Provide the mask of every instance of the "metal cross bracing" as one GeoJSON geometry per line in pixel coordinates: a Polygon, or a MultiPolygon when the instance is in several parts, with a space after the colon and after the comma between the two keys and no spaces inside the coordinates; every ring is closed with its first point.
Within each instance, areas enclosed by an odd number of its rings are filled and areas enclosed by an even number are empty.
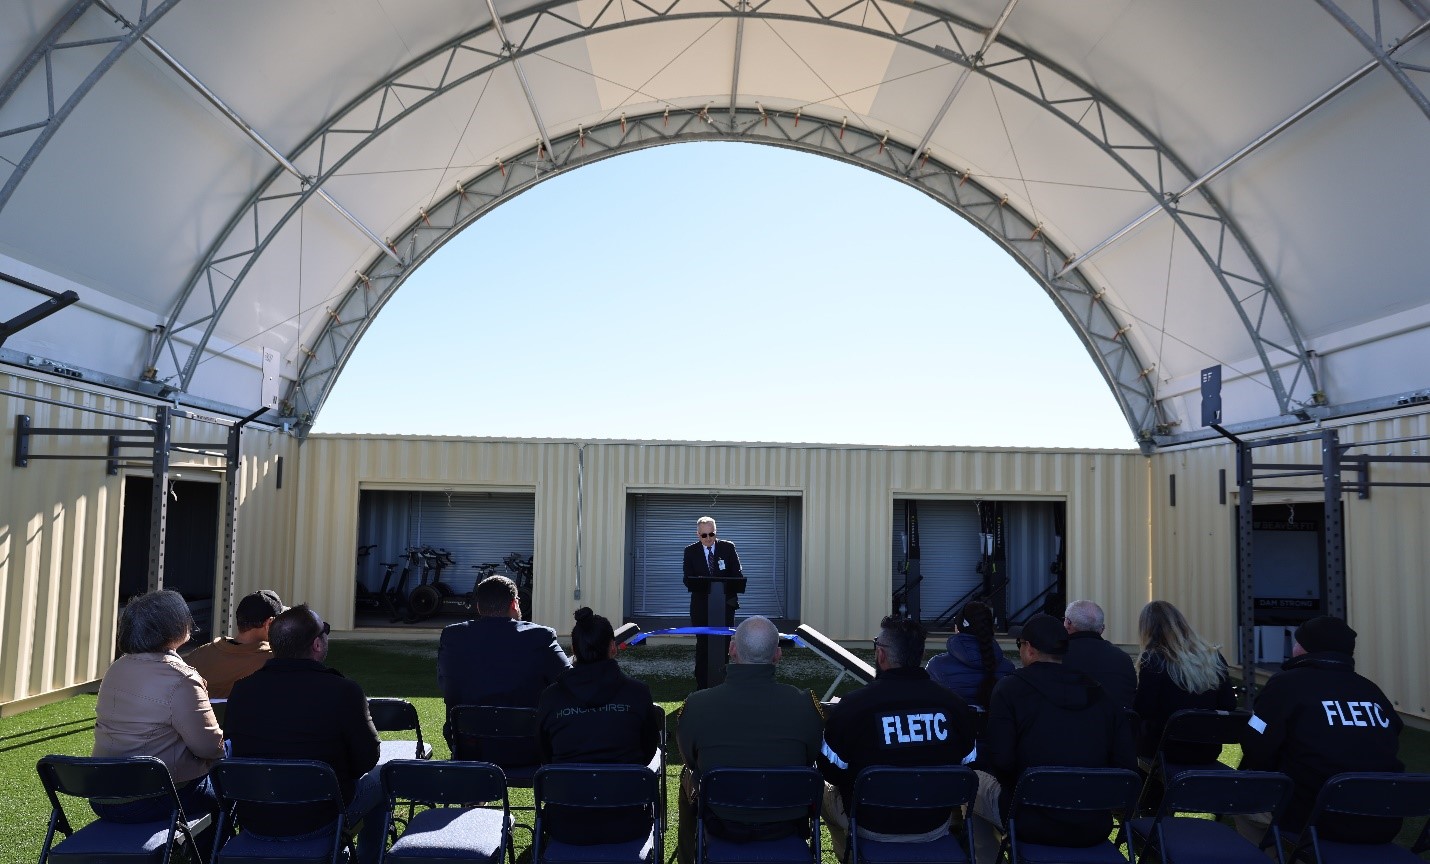
{"type": "MultiPolygon", "coordinates": [[[[904,0],[868,0],[875,13],[884,5],[916,10],[920,15],[869,14],[852,24],[843,5],[813,1],[793,11],[771,12],[767,3],[741,4],[734,0],[672,0],[658,9],[641,4],[605,4],[587,21],[565,0],[532,7],[505,20],[503,33],[521,35],[509,44],[491,23],[462,35],[425,54],[376,84],[322,123],[290,157],[314,181],[304,186],[280,170],[271,172],[216,237],[186,283],[150,355],[144,378],[172,382],[187,391],[219,318],[259,256],[310,196],[362,149],[406,117],[456,87],[489,74],[515,59],[605,32],[666,21],[722,19],[779,21],[820,24],[890,40],[968,68],[1058,116],[1123,168],[1158,203],[1184,188],[1196,175],[1158,138],[1102,93],[1052,62],[1000,36],[988,47],[964,48],[982,42],[989,29],[948,13],[904,0]],[[180,336],[194,344],[186,357],[180,357],[180,336]],[[429,77],[433,70],[441,70],[435,84],[429,77]]],[[[1278,290],[1247,239],[1205,185],[1168,208],[1169,216],[1196,250],[1236,310],[1281,412],[1321,399],[1316,376],[1278,290]],[[1284,385],[1279,367],[1294,367],[1291,385],[1284,385]]]]}
{"type": "Polygon", "coordinates": [[[10,168],[0,189],[0,210],[3,210],[29,169],[69,115],[120,57],[180,0],[111,0],[114,10],[101,9],[93,0],[76,0],[34,47],[4,83],[0,85],[0,139],[18,135],[33,135],[29,148],[10,168]],[[54,59],[62,53],[66,67],[63,75],[56,74],[54,59]],[[86,74],[78,64],[89,64],[86,74]],[[103,35],[77,35],[94,31],[103,35]],[[79,82],[63,92],[75,78],[79,82]],[[109,45],[109,51],[94,50],[109,45]]]}
{"type": "Polygon", "coordinates": [[[305,350],[281,411],[297,418],[300,432],[310,426],[351,352],[384,303],[420,264],[456,234],[505,201],[551,177],[622,153],[683,141],[733,141],[773,145],[822,155],[866,168],[919,189],[969,220],[1018,260],[1045,289],[1083,341],[1110,386],[1129,425],[1147,437],[1157,423],[1155,393],[1145,367],[1099,291],[1078,272],[1055,277],[1067,256],[1031,220],[969,175],[929,157],[912,175],[904,174],[910,150],[886,144],[881,135],[809,115],[798,118],[739,108],[732,124],[714,121],[708,114],[658,114],[618,119],[556,139],[549,159],[533,147],[465,181],[414,220],[394,241],[411,266],[399,268],[380,258],[362,272],[328,310],[322,325],[305,350]]]}
{"type": "Polygon", "coordinates": [[[1357,40],[1374,59],[1417,104],[1426,117],[1430,120],[1430,98],[1422,87],[1420,82],[1430,82],[1430,66],[1416,64],[1397,58],[1396,54],[1430,30],[1430,6],[1422,0],[1398,0],[1397,6],[1403,6],[1419,23],[1404,36],[1388,42],[1384,28],[1383,0],[1371,0],[1369,11],[1371,19],[1369,32],[1354,15],[1333,0],[1317,0],[1320,6],[1357,40]]]}

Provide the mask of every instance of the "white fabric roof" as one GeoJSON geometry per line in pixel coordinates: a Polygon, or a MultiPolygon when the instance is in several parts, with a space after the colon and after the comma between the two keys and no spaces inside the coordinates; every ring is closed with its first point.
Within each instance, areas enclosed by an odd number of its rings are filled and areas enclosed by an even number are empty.
{"type": "MultiPolygon", "coordinates": [[[[365,323],[353,322],[344,297],[386,272],[389,291],[420,261],[414,225],[433,221],[440,199],[500,170],[551,173],[580,163],[589,152],[561,140],[652,114],[652,135],[704,112],[690,135],[764,134],[756,110],[789,129],[846,126],[855,136],[824,135],[824,153],[865,137],[888,146],[840,156],[891,173],[919,162],[911,153],[927,136],[928,169],[964,175],[1037,233],[1049,286],[1070,257],[1079,286],[1111,315],[1111,331],[1069,313],[1118,392],[1146,385],[1147,407],[1123,400],[1133,430],[1165,444],[1199,428],[1199,370],[1224,364],[1227,424],[1380,408],[1430,390],[1430,269],[1423,263],[1430,234],[1430,11],[1425,0],[1217,1],[1162,0],[861,2],[842,0],[497,2],[496,11],[513,50],[504,52],[487,6],[467,0],[110,0],[129,30],[92,0],[32,0],[0,7],[0,218],[0,271],[57,291],[76,289],[80,304],[8,338],[0,361],[61,363],[100,380],[179,389],[190,398],[250,409],[262,403],[263,349],[275,351],[278,409],[309,421],[365,323]],[[380,240],[400,241],[393,256],[302,186],[155,51],[163,51],[380,240]],[[153,43],[75,45],[142,32],[153,43]],[[1187,195],[1176,194],[1247,147],[1248,151],[1187,195]],[[1122,237],[1118,232],[1166,200],[1181,218],[1160,210],[1122,237]],[[88,89],[79,85],[111,51],[115,60],[88,89]],[[979,61],[970,61],[993,29],[997,36],[979,61]],[[159,324],[177,332],[171,344],[154,336],[159,324]],[[1282,377],[1281,393],[1267,382],[1268,365],[1282,377]],[[530,153],[543,135],[555,152],[530,153]]],[[[40,299],[0,283],[0,320],[40,299]]]]}

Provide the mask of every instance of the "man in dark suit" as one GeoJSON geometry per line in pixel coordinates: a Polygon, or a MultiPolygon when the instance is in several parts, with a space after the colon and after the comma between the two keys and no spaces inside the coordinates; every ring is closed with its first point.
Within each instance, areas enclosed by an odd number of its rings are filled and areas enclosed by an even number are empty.
{"type": "MultiPolygon", "coordinates": [[[[685,548],[683,560],[683,581],[691,596],[690,609],[692,626],[732,626],[738,603],[738,596],[746,587],[735,545],[729,541],[716,539],[717,526],[713,518],[706,516],[696,522],[698,541],[685,548]],[[726,603],[724,621],[709,621],[707,616],[710,585],[715,577],[725,580],[726,603]]],[[[709,636],[698,636],[696,640],[696,662],[695,673],[698,690],[708,688],[707,648],[709,636]]],[[[728,637],[715,637],[721,640],[720,656],[725,657],[728,652],[728,637]]]]}

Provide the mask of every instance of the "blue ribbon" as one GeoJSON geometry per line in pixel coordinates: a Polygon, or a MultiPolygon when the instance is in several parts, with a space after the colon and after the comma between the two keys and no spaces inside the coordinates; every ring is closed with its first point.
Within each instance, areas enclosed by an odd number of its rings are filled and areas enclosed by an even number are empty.
{"type": "MultiPolygon", "coordinates": [[[[735,628],[725,627],[695,626],[670,628],[638,633],[624,643],[624,647],[631,647],[639,644],[651,636],[697,636],[702,635],[727,637],[735,635],[735,628]]],[[[780,634],[781,640],[788,640],[800,647],[810,647],[796,634],[780,634]]]]}

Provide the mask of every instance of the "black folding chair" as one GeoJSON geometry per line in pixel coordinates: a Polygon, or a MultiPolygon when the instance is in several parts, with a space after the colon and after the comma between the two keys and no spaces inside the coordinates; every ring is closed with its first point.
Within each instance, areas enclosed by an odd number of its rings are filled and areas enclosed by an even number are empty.
{"type": "Polygon", "coordinates": [[[872,766],[861,771],[855,781],[849,806],[849,844],[851,864],[964,864],[975,859],[971,831],[950,832],[934,840],[915,843],[868,840],[859,836],[860,820],[882,809],[899,811],[906,816],[912,810],[932,811],[948,822],[957,808],[972,804],[977,792],[979,782],[973,771],[963,766],[902,767],[872,766]]]}
{"type": "Polygon", "coordinates": [[[1188,770],[1217,771],[1235,770],[1219,760],[1219,755],[1224,744],[1241,744],[1251,715],[1245,711],[1224,711],[1205,709],[1185,709],[1173,713],[1166,723],[1156,752],[1147,767],[1147,781],[1138,808],[1155,809],[1157,792],[1162,789],[1180,772],[1188,770]],[[1209,751],[1215,749],[1217,755],[1207,761],[1191,762],[1179,758],[1179,751],[1199,745],[1209,751]]]}
{"type": "Polygon", "coordinates": [[[486,761],[503,769],[510,787],[530,787],[536,771],[540,766],[537,740],[536,712],[534,708],[495,706],[464,706],[452,706],[449,712],[450,744],[454,760],[486,761]]]}
{"type": "Polygon", "coordinates": [[[668,752],[667,712],[659,704],[653,704],[651,709],[659,734],[657,751],[648,765],[649,770],[656,772],[659,782],[658,814],[661,824],[662,831],[668,830],[667,766],[668,752]]]}
{"type": "Polygon", "coordinates": [[[1276,772],[1200,770],[1190,769],[1176,773],[1165,791],[1156,816],[1133,819],[1129,826],[1138,854],[1153,853],[1160,861],[1178,864],[1265,864],[1266,853],[1222,821],[1180,814],[1211,814],[1215,817],[1267,813],[1272,814],[1267,845],[1274,845],[1277,861],[1284,860],[1277,821],[1289,800],[1293,784],[1287,776],[1276,772]]]}
{"type": "Polygon", "coordinates": [[[339,782],[331,766],[320,761],[231,758],[218,762],[210,772],[221,803],[213,864],[282,864],[325,861],[336,864],[343,849],[351,846],[344,828],[345,807],[339,782]],[[313,805],[315,812],[332,819],[323,830],[284,836],[252,832],[244,823],[258,817],[251,808],[263,807],[274,813],[298,805],[313,805]],[[238,833],[220,845],[224,832],[236,824],[238,833]]]}
{"type": "Polygon", "coordinates": [[[433,748],[424,742],[419,716],[414,706],[406,700],[397,698],[368,698],[369,713],[378,732],[415,732],[415,739],[385,740],[381,742],[380,764],[396,759],[415,759],[424,760],[432,758],[433,748]]]}
{"type": "Polygon", "coordinates": [[[1018,782],[1010,804],[1006,836],[1000,853],[1006,853],[1011,864],[1049,864],[1121,864],[1126,861],[1136,864],[1129,844],[1129,855],[1124,859],[1116,844],[1107,840],[1083,847],[1028,842],[1019,836],[1019,825],[1029,808],[1075,812],[1111,814],[1114,818],[1123,817],[1120,832],[1125,843],[1129,837],[1125,816],[1130,815],[1136,804],[1142,779],[1132,770],[1109,768],[1040,767],[1027,769],[1018,782]]]}
{"type": "Polygon", "coordinates": [[[196,847],[195,837],[213,821],[208,813],[191,820],[184,814],[175,786],[165,764],[155,757],[95,758],[49,755],[39,760],[36,767],[52,809],[38,864],[103,864],[121,861],[167,863],[175,856],[199,862],[203,856],[196,847]],[[77,830],[73,830],[61,804],[61,796],[104,802],[162,799],[169,804],[169,815],[161,820],[138,823],[123,823],[100,818],[77,830]],[[63,838],[55,843],[57,833],[63,838]]]}
{"type": "Polygon", "coordinates": [[[546,765],[535,774],[534,793],[536,815],[532,852],[533,864],[621,864],[658,863],[663,850],[663,828],[658,810],[661,787],[658,776],[646,765],[546,765]],[[638,822],[645,832],[629,839],[596,844],[568,842],[573,834],[588,831],[590,826],[604,821],[607,826],[630,824],[635,835],[638,822]],[[552,836],[552,823],[567,820],[566,840],[552,836]]]}
{"type": "Polygon", "coordinates": [[[1407,849],[1394,843],[1357,843],[1325,837],[1326,833],[1337,834],[1333,827],[1327,832],[1326,823],[1338,817],[1378,817],[1388,819],[1409,819],[1430,816],[1430,774],[1379,773],[1361,772],[1339,774],[1328,780],[1319,793],[1304,830],[1291,852],[1290,860],[1320,864],[1423,864],[1422,853],[1430,849],[1430,819],[1425,824],[1411,848],[1407,849]]]}
{"type": "Polygon", "coordinates": [[[487,763],[463,761],[395,760],[380,767],[386,806],[384,837],[393,831],[395,809],[401,806],[426,808],[412,815],[389,849],[384,849],[380,861],[384,864],[426,864],[457,859],[498,864],[504,851],[514,863],[513,826],[505,778],[499,767],[487,763]],[[500,809],[489,805],[500,800],[500,809]]]}
{"type": "Polygon", "coordinates": [[[812,768],[789,767],[785,768],[715,768],[702,773],[697,794],[696,864],[818,864],[820,859],[819,814],[824,785],[820,774],[812,768]],[[731,839],[737,828],[746,830],[747,836],[741,839],[731,839]]]}

